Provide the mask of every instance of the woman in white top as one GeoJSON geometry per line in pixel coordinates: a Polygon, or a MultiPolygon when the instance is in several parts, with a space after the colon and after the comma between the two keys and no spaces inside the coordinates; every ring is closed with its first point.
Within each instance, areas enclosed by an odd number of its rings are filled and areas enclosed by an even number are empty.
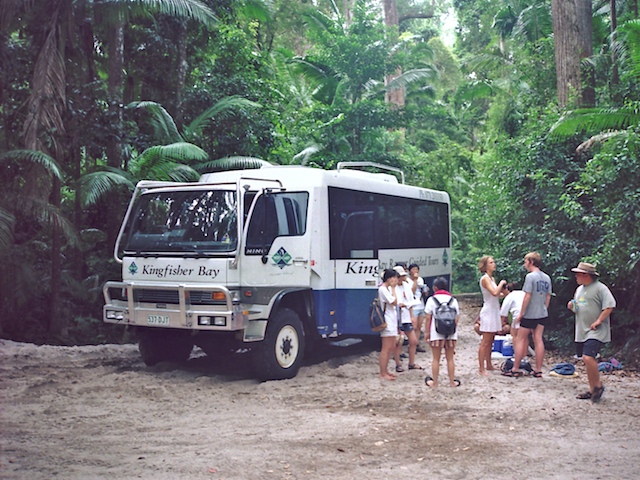
{"type": "MultiPolygon", "coordinates": [[[[402,266],[398,265],[392,269],[398,273],[399,278],[396,290],[397,305],[399,309],[399,327],[407,338],[408,344],[409,370],[423,370],[421,366],[415,363],[415,359],[418,342],[418,338],[412,320],[412,306],[414,303],[414,296],[411,285],[407,279],[408,277],[407,273],[402,266]]],[[[402,343],[400,340],[396,347],[394,357],[396,361],[396,372],[400,373],[405,370],[400,363],[400,356],[402,349],[402,343]]]]}
{"type": "Polygon", "coordinates": [[[495,370],[491,361],[491,354],[495,335],[502,330],[502,324],[500,316],[500,305],[499,298],[504,295],[504,287],[507,281],[501,280],[497,285],[492,275],[496,269],[496,264],[493,258],[489,256],[484,256],[479,261],[478,268],[483,274],[480,280],[480,286],[483,298],[483,306],[480,312],[480,332],[482,337],[478,353],[479,369],[480,375],[488,375],[487,370],[495,370]]]}
{"type": "MultiPolygon", "coordinates": [[[[412,322],[419,341],[425,319],[425,300],[430,288],[425,285],[424,280],[419,274],[420,268],[416,263],[409,265],[408,269],[414,300],[411,311],[412,315],[412,322]]],[[[416,348],[416,352],[427,352],[419,343],[416,348]]]]}
{"type": "Polygon", "coordinates": [[[385,313],[386,328],[380,332],[382,343],[379,359],[380,378],[386,380],[395,380],[396,376],[388,371],[388,364],[391,357],[394,353],[398,335],[398,320],[396,307],[398,303],[396,296],[396,287],[399,276],[397,272],[391,269],[386,269],[383,274],[383,282],[378,290],[378,294],[381,305],[385,313]]]}

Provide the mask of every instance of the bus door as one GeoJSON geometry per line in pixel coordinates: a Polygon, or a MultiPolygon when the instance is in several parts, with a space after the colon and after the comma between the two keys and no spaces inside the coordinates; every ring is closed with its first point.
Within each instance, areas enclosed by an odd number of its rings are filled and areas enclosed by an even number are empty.
{"type": "Polygon", "coordinates": [[[342,205],[339,220],[340,228],[334,230],[334,238],[332,238],[332,246],[335,257],[335,281],[336,289],[335,308],[338,330],[338,334],[371,334],[368,317],[369,305],[376,295],[379,282],[379,263],[374,244],[374,211],[369,208],[350,208],[342,205]]]}
{"type": "Polygon", "coordinates": [[[309,287],[311,275],[310,257],[311,231],[307,224],[309,200],[309,192],[291,192],[278,189],[266,188],[256,194],[249,209],[239,261],[240,277],[243,285],[250,286],[309,287]]]}

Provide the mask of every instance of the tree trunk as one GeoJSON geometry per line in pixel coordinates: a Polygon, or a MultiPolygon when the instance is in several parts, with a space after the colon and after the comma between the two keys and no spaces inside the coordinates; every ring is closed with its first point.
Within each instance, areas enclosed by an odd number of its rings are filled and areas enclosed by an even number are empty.
{"type": "MultiPolygon", "coordinates": [[[[121,138],[123,121],[122,106],[123,99],[124,37],[124,25],[121,21],[109,27],[108,36],[108,82],[109,116],[111,124],[111,135],[105,139],[106,144],[107,162],[110,167],[123,168],[121,138]]],[[[120,213],[121,207],[119,201],[107,202],[106,210],[107,217],[106,230],[108,245],[114,245],[119,230],[121,217],[120,213]]]]}
{"type": "Polygon", "coordinates": [[[593,76],[591,69],[586,74],[586,88],[582,90],[581,72],[580,68],[582,59],[592,55],[592,31],[591,4],[590,0],[552,0],[552,11],[555,46],[558,99],[559,107],[564,108],[569,104],[573,96],[580,105],[593,105],[595,98],[592,82],[593,76]]]}
{"type": "Polygon", "coordinates": [[[610,18],[611,32],[611,37],[610,44],[612,68],[611,81],[610,86],[611,84],[612,97],[617,104],[620,101],[618,89],[619,79],[619,72],[617,63],[617,59],[614,46],[616,41],[617,19],[616,0],[610,0],[611,20],[610,18]]]}
{"type": "Polygon", "coordinates": [[[176,79],[175,114],[176,122],[179,129],[181,129],[183,122],[183,106],[186,77],[188,67],[187,56],[187,27],[186,20],[180,20],[179,23],[177,38],[177,51],[178,55],[177,62],[177,81],[176,79]]]}
{"type": "MultiPolygon", "coordinates": [[[[51,241],[51,271],[50,294],[50,302],[49,333],[59,338],[68,336],[68,323],[67,318],[62,315],[60,306],[61,304],[61,280],[62,264],[61,259],[62,241],[62,237],[59,224],[55,221],[52,226],[51,241]]],[[[59,210],[61,203],[61,188],[60,181],[54,177],[52,184],[51,205],[59,210]]]]}
{"type": "MultiPolygon", "coordinates": [[[[396,0],[383,0],[384,14],[384,19],[389,35],[392,35],[394,39],[397,37],[399,25],[397,4],[396,0]]],[[[385,93],[385,101],[398,108],[405,106],[405,88],[398,88],[398,89],[390,90],[385,93]]],[[[399,67],[394,74],[385,75],[385,85],[389,85],[394,79],[402,75],[402,69],[399,67]]]]}

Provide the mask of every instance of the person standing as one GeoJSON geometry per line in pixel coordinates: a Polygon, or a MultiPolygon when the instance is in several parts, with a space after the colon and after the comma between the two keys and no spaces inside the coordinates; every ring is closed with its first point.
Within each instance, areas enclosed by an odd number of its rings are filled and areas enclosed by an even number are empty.
{"type": "Polygon", "coordinates": [[[521,309],[525,294],[524,291],[517,289],[518,285],[514,282],[506,285],[505,287],[509,292],[502,302],[500,313],[503,326],[503,333],[505,329],[505,325],[509,325],[509,316],[511,316],[511,322],[509,332],[512,337],[512,342],[515,346],[520,326],[516,321],[521,309]]]}
{"type": "Polygon", "coordinates": [[[388,365],[390,358],[394,355],[398,334],[398,320],[397,309],[398,301],[396,295],[396,287],[399,277],[397,272],[391,269],[386,269],[383,274],[383,281],[378,290],[378,294],[381,305],[384,311],[385,320],[387,327],[380,332],[381,338],[381,349],[379,359],[379,374],[381,379],[388,380],[395,380],[396,376],[388,371],[388,365]]]}
{"type": "Polygon", "coordinates": [[[494,259],[489,256],[484,256],[479,261],[478,268],[483,275],[480,280],[480,286],[483,298],[483,305],[479,315],[480,320],[479,331],[481,335],[481,343],[478,351],[479,371],[480,375],[488,375],[487,370],[495,370],[491,361],[491,354],[495,335],[502,330],[502,325],[500,317],[500,305],[499,298],[504,295],[503,288],[506,283],[504,279],[497,285],[492,275],[496,269],[496,264],[494,259]]]}
{"type": "MultiPolygon", "coordinates": [[[[412,322],[419,341],[420,339],[425,319],[425,301],[429,288],[425,285],[424,280],[419,274],[420,267],[416,263],[410,264],[408,268],[412,291],[414,296],[414,300],[411,311],[412,315],[412,322]]],[[[415,351],[423,353],[427,351],[418,343],[415,351]]]]}
{"type": "Polygon", "coordinates": [[[548,308],[552,291],[552,286],[550,277],[540,269],[541,265],[541,255],[535,251],[525,254],[524,261],[524,267],[528,272],[525,278],[523,289],[525,293],[521,309],[515,321],[520,323],[520,329],[517,336],[517,340],[514,344],[514,364],[512,370],[503,373],[503,375],[516,378],[523,376],[523,372],[519,370],[521,360],[525,357],[528,350],[529,334],[533,336],[535,356],[535,368],[532,373],[534,377],[541,378],[545,349],[543,339],[544,326],[548,321],[548,308]]]}
{"type": "Polygon", "coordinates": [[[604,344],[611,341],[610,314],[616,306],[616,301],[608,287],[599,281],[599,274],[596,270],[594,265],[586,262],[580,262],[577,267],[572,269],[575,274],[576,281],[578,285],[572,300],[568,302],[567,306],[575,315],[575,342],[583,344],[582,357],[586,368],[589,385],[589,391],[578,395],[577,399],[590,399],[594,402],[598,402],[604,393],[605,387],[601,381],[596,358],[604,344]]]}
{"type": "MultiPolygon", "coordinates": [[[[408,340],[408,352],[409,362],[408,369],[413,370],[417,369],[422,370],[421,366],[415,363],[416,351],[418,343],[418,338],[412,322],[412,305],[414,301],[413,291],[408,280],[408,274],[402,266],[396,265],[393,270],[398,273],[399,279],[396,287],[396,297],[398,301],[397,308],[398,306],[399,328],[406,336],[408,340]]],[[[400,373],[405,370],[398,362],[402,348],[402,342],[399,342],[394,356],[396,359],[396,372],[400,373]]]]}
{"type": "Polygon", "coordinates": [[[425,377],[425,384],[430,387],[434,388],[438,386],[441,355],[443,348],[445,352],[449,382],[449,386],[454,387],[460,386],[460,380],[455,378],[455,368],[454,357],[457,338],[457,327],[455,332],[447,337],[437,332],[434,317],[438,308],[438,304],[434,298],[442,305],[451,301],[450,307],[457,312],[455,320],[456,326],[458,325],[460,316],[460,309],[457,301],[448,291],[448,282],[446,278],[442,277],[437,277],[433,284],[434,294],[427,301],[425,309],[427,318],[426,328],[429,333],[429,340],[432,351],[433,360],[432,363],[432,376],[425,377]]]}

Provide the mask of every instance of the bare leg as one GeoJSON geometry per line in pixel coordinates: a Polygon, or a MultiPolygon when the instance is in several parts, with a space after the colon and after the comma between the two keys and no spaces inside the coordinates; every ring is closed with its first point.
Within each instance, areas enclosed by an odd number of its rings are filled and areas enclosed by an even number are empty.
{"type": "Polygon", "coordinates": [[[418,338],[415,331],[412,331],[407,333],[408,338],[409,342],[409,350],[408,348],[409,356],[409,365],[415,365],[415,361],[416,349],[418,342],[418,338]]]}
{"type": "Polygon", "coordinates": [[[380,378],[387,380],[394,380],[396,377],[388,372],[388,365],[390,358],[394,351],[395,347],[395,337],[391,336],[392,337],[382,337],[382,345],[380,354],[379,358],[380,378]]]}
{"type": "Polygon", "coordinates": [[[398,345],[397,340],[396,338],[395,340],[393,354],[396,366],[397,366],[401,365],[401,361],[400,356],[402,349],[402,343],[401,341],[398,345]]]}
{"type": "Polygon", "coordinates": [[[514,353],[514,364],[512,370],[513,372],[519,371],[520,365],[521,360],[525,357],[528,347],[528,340],[531,329],[526,328],[521,326],[518,333],[517,340],[515,344],[514,353]]]}
{"type": "Polygon", "coordinates": [[[447,367],[449,380],[449,385],[454,388],[456,385],[454,381],[455,379],[455,370],[454,355],[455,351],[453,347],[445,347],[445,355],[447,363],[447,367]]]}
{"type": "Polygon", "coordinates": [[[491,354],[495,333],[482,332],[482,337],[480,346],[478,354],[479,366],[479,373],[482,375],[487,375],[486,370],[492,370],[494,369],[491,362],[491,354]]]}
{"type": "Polygon", "coordinates": [[[587,371],[587,375],[589,383],[589,389],[592,394],[597,386],[598,388],[602,386],[598,369],[598,364],[597,360],[593,357],[589,356],[583,354],[583,360],[587,371]]]}
{"type": "Polygon", "coordinates": [[[435,388],[438,384],[439,373],[441,353],[442,347],[432,347],[432,358],[433,356],[432,365],[432,371],[433,383],[431,386],[435,388]]]}
{"type": "Polygon", "coordinates": [[[545,350],[543,338],[544,325],[538,324],[533,332],[533,336],[535,353],[535,366],[536,364],[535,372],[541,372],[543,363],[545,350]]]}

